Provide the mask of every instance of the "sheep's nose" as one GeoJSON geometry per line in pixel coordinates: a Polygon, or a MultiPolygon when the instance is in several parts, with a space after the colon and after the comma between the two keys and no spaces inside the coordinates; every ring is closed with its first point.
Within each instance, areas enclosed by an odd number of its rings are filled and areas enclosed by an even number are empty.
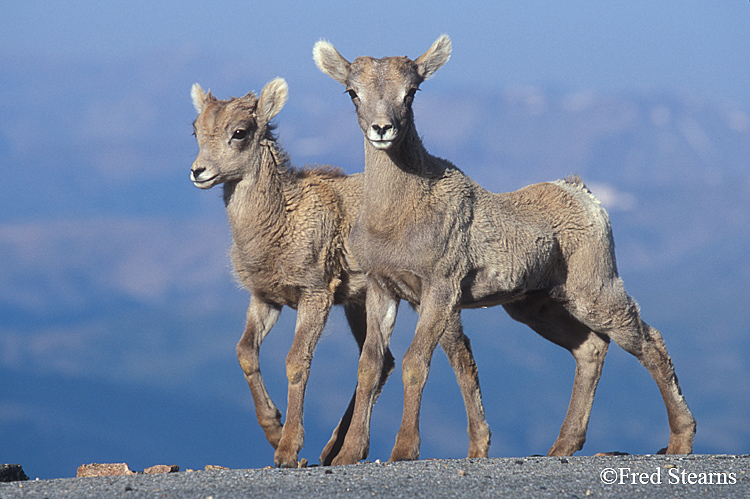
{"type": "Polygon", "coordinates": [[[193,179],[197,179],[206,169],[203,167],[194,165],[191,169],[191,175],[193,179]]]}
{"type": "Polygon", "coordinates": [[[381,137],[383,137],[387,131],[393,128],[392,124],[381,125],[377,124],[373,124],[372,129],[381,137]]]}

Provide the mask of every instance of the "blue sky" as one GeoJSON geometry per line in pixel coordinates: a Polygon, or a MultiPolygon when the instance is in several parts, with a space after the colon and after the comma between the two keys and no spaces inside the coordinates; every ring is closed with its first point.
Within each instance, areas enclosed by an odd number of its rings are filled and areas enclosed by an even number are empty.
{"type": "MultiPolygon", "coordinates": [[[[187,179],[197,149],[190,125],[195,117],[188,90],[196,80],[222,98],[261,89],[265,82],[279,75],[289,80],[290,100],[278,117],[280,136],[295,162],[335,162],[350,172],[361,171],[362,140],[351,105],[342,88],[315,68],[310,52],[317,39],[329,38],[345,57],[421,54],[443,32],[453,39],[453,58],[424,86],[415,105],[418,127],[431,151],[453,160],[486,187],[499,191],[580,172],[611,211],[621,273],[652,324],[662,329],[689,401],[699,420],[697,452],[747,453],[750,442],[750,335],[747,329],[750,269],[741,251],[750,241],[750,3],[745,1],[517,2],[376,2],[25,2],[5,9],[0,19],[0,166],[5,180],[0,191],[0,377],[14,381],[0,385],[0,462],[21,462],[29,475],[45,478],[74,475],[76,466],[90,461],[127,462],[136,470],[162,462],[197,468],[210,464],[250,468],[272,463],[272,452],[254,419],[250,395],[236,361],[234,345],[242,331],[247,295],[231,281],[227,251],[229,235],[219,191],[198,191],[187,179]]],[[[493,436],[493,457],[545,453],[557,434],[569,399],[573,365],[570,355],[510,321],[500,309],[467,313],[464,323],[475,348],[493,436]]],[[[631,357],[613,347],[608,355],[584,453],[611,450],[651,453],[665,444],[666,421],[655,385],[631,357]]],[[[336,311],[317,349],[306,404],[307,441],[302,455],[313,463],[348,402],[356,375],[356,349],[336,311]]],[[[445,356],[437,352],[424,402],[422,457],[463,457],[466,448],[465,415],[445,356]]],[[[287,311],[262,347],[262,368],[272,396],[283,409],[286,391],[284,364],[295,316],[287,311]]],[[[387,459],[400,418],[401,380],[396,370],[374,411],[372,458],[387,459]]],[[[392,345],[400,359],[414,329],[415,315],[403,306],[392,345]]]]}
{"type": "Polygon", "coordinates": [[[554,84],[571,87],[610,90],[635,89],[678,89],[750,105],[749,81],[750,41],[747,32],[750,5],[742,0],[713,1],[681,0],[614,2],[583,1],[465,2],[458,8],[451,2],[428,1],[402,2],[323,1],[311,3],[286,0],[271,2],[234,1],[220,2],[108,2],[106,6],[94,1],[25,2],[4,10],[0,43],[6,55],[47,56],[65,59],[106,58],[111,60],[178,51],[201,51],[208,57],[225,57],[258,63],[266,81],[277,74],[301,82],[316,75],[310,60],[310,46],[321,37],[328,38],[349,57],[360,55],[418,54],[443,31],[454,40],[454,61],[441,72],[441,85],[554,84]]]}

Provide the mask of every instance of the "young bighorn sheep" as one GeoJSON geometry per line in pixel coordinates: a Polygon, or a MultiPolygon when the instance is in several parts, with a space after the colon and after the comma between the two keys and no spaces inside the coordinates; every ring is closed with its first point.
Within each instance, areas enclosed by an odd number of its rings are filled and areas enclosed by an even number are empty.
{"type": "Polygon", "coordinates": [[[361,56],[350,63],[327,41],[319,41],[312,52],[319,69],[344,85],[354,103],[365,140],[365,179],[362,211],[350,234],[350,246],[368,278],[367,306],[368,330],[361,357],[353,421],[334,464],[352,463],[362,458],[368,443],[371,409],[399,298],[420,304],[416,334],[403,360],[404,413],[390,461],[416,459],[419,455],[419,414],[421,397],[435,346],[445,330],[460,322],[460,309],[502,305],[514,319],[523,322],[545,338],[569,350],[577,362],[571,401],[559,435],[548,455],[570,455],[582,448],[595,392],[610,339],[635,356],[651,374],[660,389],[668,413],[670,437],[666,453],[682,454],[691,453],[696,424],[682,395],[672,363],[659,332],[641,320],[636,302],[626,293],[616,268],[613,238],[607,213],[578,178],[528,186],[515,192],[495,194],[485,190],[449,162],[428,154],[416,131],[411,104],[420,84],[447,62],[452,48],[449,38],[443,34],[420,58],[390,57],[379,59],[361,56]]]}
{"type": "MultiPolygon", "coordinates": [[[[297,169],[291,167],[287,155],[278,145],[270,121],[284,107],[288,90],[284,79],[275,79],[267,84],[258,99],[253,93],[231,100],[219,100],[195,83],[190,95],[199,114],[193,126],[200,150],[191,170],[191,179],[197,187],[204,189],[223,183],[224,199],[233,238],[231,256],[237,278],[251,293],[245,330],[237,345],[237,355],[253,397],[258,421],[275,450],[274,461],[277,466],[296,467],[303,442],[303,400],[313,352],[333,304],[344,304],[345,315],[360,349],[366,336],[365,277],[350,255],[346,238],[359,211],[362,186],[361,175],[347,176],[333,168],[297,169]],[[262,342],[277,320],[283,305],[297,309],[297,320],[293,342],[286,360],[288,383],[288,405],[285,425],[281,425],[281,414],[269,396],[260,373],[259,350],[262,342]]],[[[340,446],[353,409],[353,400],[321,456],[321,463],[331,460],[340,446]]],[[[385,352],[385,361],[380,369],[378,386],[382,386],[395,365],[390,352],[385,352]]]]}
{"type": "MultiPolygon", "coordinates": [[[[190,92],[198,115],[193,127],[201,151],[192,166],[191,178],[196,186],[205,189],[223,183],[225,204],[233,237],[231,255],[237,278],[251,293],[245,331],[237,346],[238,358],[253,396],[258,420],[275,451],[274,460],[277,466],[296,467],[304,436],[302,423],[303,401],[312,355],[332,305],[342,304],[353,334],[361,350],[366,333],[365,293],[366,281],[348,246],[348,235],[360,209],[363,174],[346,176],[340,170],[329,168],[295,169],[277,142],[270,121],[285,105],[288,87],[283,79],[275,79],[267,84],[258,99],[252,92],[238,99],[219,100],[196,84],[190,92]],[[286,423],[282,426],[280,412],[269,397],[260,372],[259,351],[261,343],[275,323],[284,305],[297,309],[297,322],[293,342],[286,361],[289,385],[286,423]]],[[[446,335],[451,341],[445,348],[464,393],[479,394],[474,360],[460,330],[446,335]]],[[[339,450],[350,421],[354,405],[353,399],[320,457],[321,464],[329,464],[339,450]]],[[[375,398],[395,366],[390,350],[384,350],[385,361],[379,368],[375,398]]]]}

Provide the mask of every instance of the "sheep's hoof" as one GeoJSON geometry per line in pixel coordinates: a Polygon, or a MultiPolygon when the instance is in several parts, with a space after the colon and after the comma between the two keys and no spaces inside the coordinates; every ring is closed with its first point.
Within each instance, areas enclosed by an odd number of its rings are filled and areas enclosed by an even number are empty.
{"type": "Polygon", "coordinates": [[[344,454],[340,453],[333,460],[331,464],[333,466],[356,464],[360,460],[353,457],[348,457],[344,454]]]}
{"type": "Polygon", "coordinates": [[[304,462],[304,466],[301,466],[297,458],[297,453],[285,455],[277,451],[274,457],[274,461],[275,467],[280,468],[294,468],[305,467],[307,463],[307,460],[303,460],[304,462]]]}

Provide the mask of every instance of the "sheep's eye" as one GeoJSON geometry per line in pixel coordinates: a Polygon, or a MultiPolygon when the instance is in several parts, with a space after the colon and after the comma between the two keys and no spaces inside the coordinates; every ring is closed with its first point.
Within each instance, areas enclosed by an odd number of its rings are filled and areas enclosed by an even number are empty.
{"type": "Polygon", "coordinates": [[[236,130],[235,130],[232,136],[233,141],[234,140],[241,140],[247,137],[247,133],[248,133],[246,129],[238,129],[236,130]]]}
{"type": "Polygon", "coordinates": [[[347,92],[352,100],[356,99],[358,97],[357,93],[353,90],[349,89],[351,90],[347,90],[347,92]]]}

